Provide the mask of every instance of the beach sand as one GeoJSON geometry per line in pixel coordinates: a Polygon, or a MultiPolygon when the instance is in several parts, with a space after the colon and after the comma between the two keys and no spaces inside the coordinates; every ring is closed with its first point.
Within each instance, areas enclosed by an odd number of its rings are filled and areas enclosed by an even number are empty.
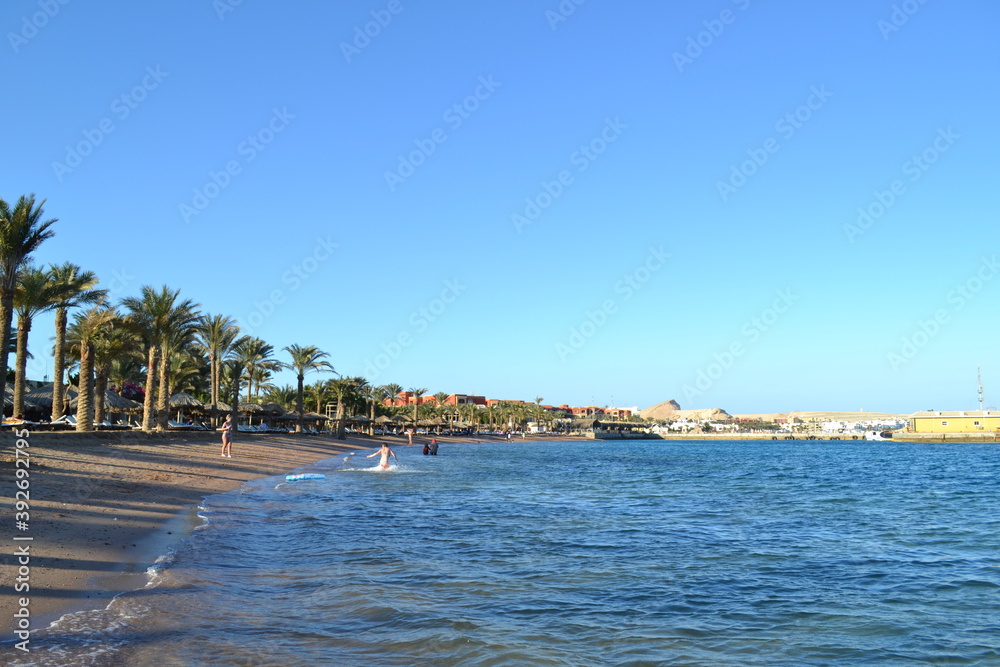
{"type": "Polygon", "coordinates": [[[28,598],[32,630],[44,628],[66,612],[105,607],[115,594],[145,585],[147,568],[174,542],[186,536],[197,522],[195,510],[205,496],[229,491],[252,479],[283,473],[344,451],[376,449],[380,440],[417,455],[425,437],[414,438],[414,449],[406,448],[406,438],[353,436],[341,441],[329,436],[237,434],[231,459],[220,457],[220,439],[217,433],[30,433],[20,451],[29,453],[29,529],[18,530],[14,509],[16,491],[15,432],[0,433],[0,477],[3,499],[3,556],[0,560],[0,642],[14,639],[14,625],[21,598],[28,598]],[[25,546],[31,547],[27,582],[30,591],[15,592],[19,569],[17,553],[25,546]],[[31,541],[14,541],[14,537],[32,537],[31,541]]]}

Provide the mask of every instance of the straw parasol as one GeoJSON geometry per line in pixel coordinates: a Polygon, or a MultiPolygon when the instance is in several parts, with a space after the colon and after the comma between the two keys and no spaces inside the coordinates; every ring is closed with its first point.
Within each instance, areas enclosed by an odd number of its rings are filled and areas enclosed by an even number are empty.
{"type": "MultiPolygon", "coordinates": [[[[123,397],[109,389],[105,391],[104,403],[105,408],[115,412],[122,412],[136,409],[142,407],[142,404],[127,398],[123,397]]],[[[72,409],[77,408],[79,398],[78,394],[74,391],[71,398],[67,401],[67,406],[72,409]]],[[[51,394],[50,396],[49,407],[51,407],[51,394]]]]}
{"type": "Polygon", "coordinates": [[[184,392],[180,392],[171,396],[168,401],[169,407],[177,409],[178,413],[177,420],[182,422],[183,412],[183,408],[189,407],[194,408],[199,408],[203,406],[203,403],[188,393],[184,392]]]}
{"type": "MultiPolygon", "coordinates": [[[[46,409],[51,410],[52,406],[53,383],[48,383],[25,392],[25,400],[30,402],[40,409],[46,409]]],[[[67,386],[64,390],[64,396],[67,401],[74,399],[77,395],[77,391],[67,386]]],[[[12,399],[12,387],[11,390],[11,401],[12,399]]]]}

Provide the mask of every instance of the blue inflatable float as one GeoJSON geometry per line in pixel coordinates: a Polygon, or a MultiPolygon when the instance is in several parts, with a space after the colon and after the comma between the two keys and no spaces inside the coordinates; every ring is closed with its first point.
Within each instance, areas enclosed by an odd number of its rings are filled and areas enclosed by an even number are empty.
{"type": "Polygon", "coordinates": [[[302,473],[298,474],[292,474],[286,475],[286,482],[292,482],[304,480],[320,480],[325,479],[325,475],[316,473],[302,473]]]}

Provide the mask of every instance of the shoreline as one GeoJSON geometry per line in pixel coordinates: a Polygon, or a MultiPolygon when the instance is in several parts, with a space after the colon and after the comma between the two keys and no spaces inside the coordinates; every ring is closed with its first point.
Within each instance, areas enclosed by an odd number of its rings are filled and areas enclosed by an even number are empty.
{"type": "MultiPolygon", "coordinates": [[[[220,457],[220,435],[213,432],[102,432],[82,434],[71,432],[29,432],[22,453],[27,452],[28,530],[17,531],[13,511],[0,532],[5,536],[0,571],[4,594],[0,599],[0,644],[7,646],[21,640],[15,633],[21,598],[27,598],[32,632],[45,628],[68,613],[105,608],[116,595],[142,587],[148,579],[147,569],[198,525],[197,509],[206,497],[234,490],[250,480],[281,474],[348,451],[373,450],[382,439],[394,447],[407,448],[405,437],[351,435],[343,441],[331,436],[283,434],[237,434],[232,459],[220,457]],[[17,560],[28,549],[27,578],[17,560]],[[22,591],[14,589],[19,578],[22,591]]],[[[16,471],[26,463],[17,464],[15,432],[0,432],[0,476],[7,506],[14,506],[16,471]]],[[[414,438],[415,445],[423,445],[423,438],[414,438]]]]}
{"type": "MultiPolygon", "coordinates": [[[[21,597],[29,599],[30,631],[42,630],[68,613],[103,609],[118,595],[143,587],[148,580],[147,570],[198,525],[197,510],[206,497],[229,492],[252,480],[285,473],[348,451],[374,451],[383,440],[407,456],[421,455],[421,445],[436,437],[446,452],[449,445],[504,441],[500,436],[456,436],[414,435],[412,448],[405,435],[369,436],[350,432],[343,441],[331,435],[263,434],[236,433],[232,459],[220,457],[221,433],[213,432],[170,431],[166,432],[108,431],[87,433],[30,431],[25,438],[28,457],[29,530],[18,532],[13,511],[0,530],[4,539],[0,564],[0,646],[13,649],[21,597]],[[17,592],[14,587],[19,574],[18,548],[30,549],[28,591],[17,592]],[[14,541],[14,537],[30,537],[30,541],[14,541]]],[[[0,431],[0,488],[5,489],[3,501],[13,508],[15,500],[18,459],[16,448],[19,430],[0,431]]],[[[577,437],[543,436],[542,440],[573,440],[577,437]]]]}

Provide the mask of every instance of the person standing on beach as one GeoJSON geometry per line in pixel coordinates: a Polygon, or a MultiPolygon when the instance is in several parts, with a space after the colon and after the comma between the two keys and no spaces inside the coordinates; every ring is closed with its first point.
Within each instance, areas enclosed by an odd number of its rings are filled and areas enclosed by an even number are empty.
{"type": "Polygon", "coordinates": [[[389,447],[387,443],[383,442],[379,450],[367,456],[366,458],[370,458],[381,455],[381,459],[379,465],[380,468],[385,469],[389,469],[388,458],[391,455],[398,463],[398,459],[393,451],[389,447]]]}
{"type": "Polygon", "coordinates": [[[222,451],[221,456],[224,457],[231,458],[232,434],[232,423],[231,416],[228,416],[221,428],[222,432],[222,451]]]}

